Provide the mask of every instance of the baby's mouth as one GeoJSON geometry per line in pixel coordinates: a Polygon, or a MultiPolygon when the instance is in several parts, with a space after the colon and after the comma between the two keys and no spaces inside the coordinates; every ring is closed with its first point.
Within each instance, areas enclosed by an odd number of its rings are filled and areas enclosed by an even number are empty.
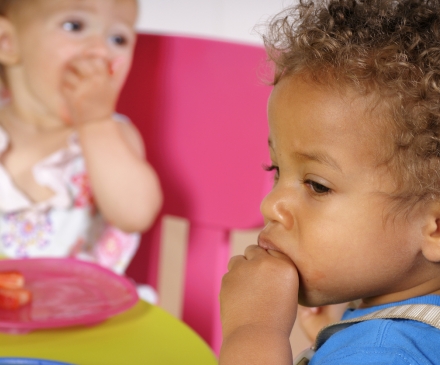
{"type": "Polygon", "coordinates": [[[282,252],[279,248],[268,239],[263,232],[259,234],[258,239],[258,246],[266,250],[271,250],[275,251],[282,252]]]}

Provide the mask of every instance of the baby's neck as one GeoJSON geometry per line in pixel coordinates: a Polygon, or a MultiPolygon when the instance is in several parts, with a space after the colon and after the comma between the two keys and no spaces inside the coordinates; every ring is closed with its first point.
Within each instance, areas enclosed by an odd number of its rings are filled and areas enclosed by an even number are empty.
{"type": "Polygon", "coordinates": [[[362,299],[361,303],[359,308],[365,308],[390,303],[403,301],[408,299],[417,297],[425,295],[433,294],[440,295],[440,278],[434,278],[412,288],[395,293],[390,293],[382,295],[376,297],[366,298],[362,299]]]}
{"type": "Polygon", "coordinates": [[[0,117],[1,123],[5,126],[10,126],[12,125],[17,128],[29,133],[38,133],[57,132],[62,130],[71,129],[71,128],[58,118],[53,117],[47,113],[33,113],[17,106],[11,102],[0,109],[0,117]]]}

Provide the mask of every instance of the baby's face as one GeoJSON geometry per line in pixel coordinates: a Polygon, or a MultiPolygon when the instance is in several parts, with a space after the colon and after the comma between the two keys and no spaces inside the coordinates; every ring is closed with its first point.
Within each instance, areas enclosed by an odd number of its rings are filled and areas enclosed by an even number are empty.
{"type": "Polygon", "coordinates": [[[41,102],[54,113],[58,112],[63,105],[63,101],[59,91],[63,74],[71,61],[77,58],[95,56],[103,59],[111,66],[117,63],[118,70],[112,87],[121,89],[131,65],[136,36],[134,27],[137,14],[137,5],[136,0],[19,0],[23,2],[14,7],[9,17],[16,31],[19,59],[17,64],[6,66],[7,78],[9,82],[19,95],[23,93],[23,98],[41,102]]]}
{"type": "Polygon", "coordinates": [[[416,212],[406,220],[401,215],[386,217],[392,206],[387,195],[395,190],[394,180],[387,170],[377,166],[379,146],[389,142],[374,127],[380,113],[371,112],[366,98],[348,92],[343,95],[337,91],[304,81],[297,76],[283,79],[274,89],[269,102],[270,152],[274,170],[278,170],[273,189],[263,201],[261,207],[266,223],[259,240],[262,247],[278,250],[289,256],[297,266],[300,276],[300,303],[311,306],[347,301],[359,298],[371,298],[370,304],[391,300],[394,295],[416,285],[424,266],[420,251],[422,236],[419,217],[416,212]]]}

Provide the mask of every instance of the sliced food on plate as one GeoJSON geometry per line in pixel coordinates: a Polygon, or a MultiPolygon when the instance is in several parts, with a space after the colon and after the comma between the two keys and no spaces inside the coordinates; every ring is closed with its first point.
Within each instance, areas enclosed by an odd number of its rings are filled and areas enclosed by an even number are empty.
{"type": "Polygon", "coordinates": [[[25,280],[24,276],[21,272],[17,271],[0,271],[0,309],[12,310],[20,308],[30,302],[32,297],[31,292],[25,288],[25,280]]]}

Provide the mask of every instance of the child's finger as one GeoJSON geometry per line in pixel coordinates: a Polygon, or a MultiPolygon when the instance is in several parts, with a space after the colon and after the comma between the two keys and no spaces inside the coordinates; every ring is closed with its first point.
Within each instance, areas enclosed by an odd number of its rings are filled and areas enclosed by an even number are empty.
{"type": "Polygon", "coordinates": [[[76,73],[71,71],[72,70],[68,70],[64,73],[63,78],[63,86],[73,88],[80,83],[80,78],[76,73]]]}
{"type": "Polygon", "coordinates": [[[325,316],[321,316],[320,314],[322,310],[320,307],[309,308],[298,306],[297,316],[301,327],[304,333],[309,340],[309,341],[314,342],[318,333],[323,327],[329,324],[329,320],[325,316]]]}
{"type": "Polygon", "coordinates": [[[235,265],[236,266],[239,262],[240,263],[247,260],[246,259],[243,255],[239,255],[231,257],[228,263],[228,271],[231,271],[235,265]]]}
{"type": "Polygon", "coordinates": [[[313,308],[300,307],[298,311],[298,316],[299,322],[303,331],[309,339],[310,341],[314,342],[318,333],[324,327],[332,323],[336,322],[340,320],[347,306],[346,302],[341,304],[330,305],[319,307],[311,307],[313,308]]]}
{"type": "Polygon", "coordinates": [[[268,251],[267,249],[267,253],[276,258],[284,260],[288,262],[292,262],[292,261],[288,256],[281,252],[276,250],[269,249],[268,251]]]}
{"type": "Polygon", "coordinates": [[[244,255],[246,259],[251,260],[259,257],[263,258],[264,257],[268,257],[265,255],[269,255],[279,259],[285,260],[284,261],[292,264],[293,262],[288,256],[281,252],[274,250],[267,250],[257,245],[251,245],[247,247],[246,247],[244,255]]]}
{"type": "Polygon", "coordinates": [[[67,69],[78,77],[82,78],[87,75],[87,73],[91,74],[92,70],[91,67],[84,60],[80,59],[76,59],[68,64],[67,69]]]}
{"type": "Polygon", "coordinates": [[[266,250],[265,250],[257,245],[250,245],[245,248],[244,257],[245,255],[246,259],[252,259],[258,256],[263,256],[266,254],[266,250]]]}
{"type": "Polygon", "coordinates": [[[70,68],[79,76],[84,78],[86,77],[93,76],[99,74],[105,74],[110,75],[109,69],[109,65],[107,61],[101,58],[97,57],[85,57],[73,60],[69,65],[69,69],[70,68]]]}
{"type": "Polygon", "coordinates": [[[300,306],[298,312],[299,314],[301,311],[301,317],[305,318],[313,315],[317,315],[321,313],[322,311],[322,307],[308,307],[300,306]]]}
{"type": "Polygon", "coordinates": [[[107,60],[103,58],[97,57],[93,57],[90,62],[90,65],[92,69],[92,72],[96,72],[103,73],[107,75],[111,75],[112,74],[110,62],[107,60]]]}

